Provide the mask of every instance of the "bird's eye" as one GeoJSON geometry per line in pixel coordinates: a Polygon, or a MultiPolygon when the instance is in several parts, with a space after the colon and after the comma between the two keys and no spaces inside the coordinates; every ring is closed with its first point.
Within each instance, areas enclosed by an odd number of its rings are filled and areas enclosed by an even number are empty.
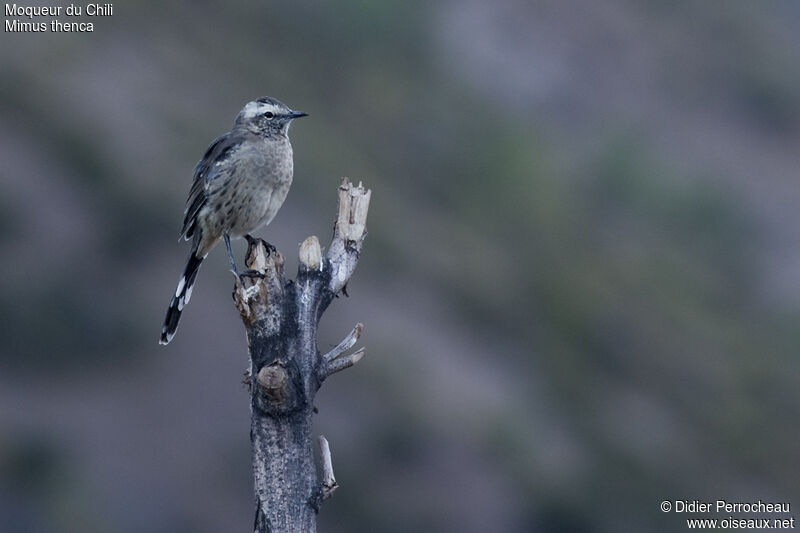
{"type": "Polygon", "coordinates": [[[269,111],[264,114],[264,115],[267,119],[271,119],[274,118],[274,113],[269,111]]]}

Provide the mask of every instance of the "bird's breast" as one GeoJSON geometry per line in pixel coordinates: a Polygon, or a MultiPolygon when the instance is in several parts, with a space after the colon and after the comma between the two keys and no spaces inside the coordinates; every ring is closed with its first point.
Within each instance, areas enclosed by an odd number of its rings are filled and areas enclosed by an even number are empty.
{"type": "Polygon", "coordinates": [[[288,139],[269,139],[252,143],[245,147],[230,170],[231,176],[226,202],[230,202],[230,208],[225,211],[225,224],[232,235],[244,235],[271,221],[285,200],[292,181],[293,170],[292,151],[288,139]]]}

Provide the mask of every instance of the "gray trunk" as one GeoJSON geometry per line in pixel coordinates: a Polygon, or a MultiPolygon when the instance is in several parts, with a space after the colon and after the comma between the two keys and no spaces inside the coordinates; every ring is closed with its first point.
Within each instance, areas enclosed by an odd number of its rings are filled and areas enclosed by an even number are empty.
{"type": "Polygon", "coordinates": [[[310,236],[300,247],[300,266],[296,280],[285,280],[283,272],[283,256],[263,240],[250,239],[246,260],[249,270],[238,277],[234,291],[234,299],[246,328],[251,364],[249,379],[251,387],[251,435],[256,505],[255,532],[316,532],[316,512],[322,501],[331,496],[337,485],[333,475],[328,444],[324,437],[319,438],[322,461],[322,481],[318,480],[312,445],[311,427],[315,396],[325,378],[358,362],[364,355],[363,348],[352,353],[346,353],[355,343],[364,327],[360,324],[334,349],[323,355],[317,349],[317,328],[322,315],[335,296],[343,291],[356,266],[366,233],[365,225],[371,191],[353,185],[345,179],[339,187],[339,211],[333,237],[326,256],[322,257],[318,239],[310,236]]]}

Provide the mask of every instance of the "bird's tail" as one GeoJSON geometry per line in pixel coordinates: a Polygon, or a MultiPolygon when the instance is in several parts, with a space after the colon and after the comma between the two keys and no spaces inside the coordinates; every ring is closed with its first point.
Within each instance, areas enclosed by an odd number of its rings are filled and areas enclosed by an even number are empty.
{"type": "Polygon", "coordinates": [[[160,344],[165,345],[169,343],[175,334],[183,308],[189,302],[194,282],[198,271],[204,257],[196,257],[194,250],[190,255],[183,273],[179,281],[175,294],[171,300],[166,315],[162,329],[160,340],[160,344]]]}

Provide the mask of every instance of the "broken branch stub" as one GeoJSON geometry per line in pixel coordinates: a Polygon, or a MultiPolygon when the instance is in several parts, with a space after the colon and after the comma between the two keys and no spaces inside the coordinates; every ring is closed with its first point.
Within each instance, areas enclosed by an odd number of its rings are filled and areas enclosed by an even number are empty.
{"type": "Polygon", "coordinates": [[[361,183],[356,187],[345,177],[339,187],[339,203],[337,220],[334,230],[334,235],[326,257],[331,265],[331,276],[329,288],[334,294],[338,294],[345,286],[356,267],[366,234],[366,221],[372,191],[365,189],[361,183]]]}

